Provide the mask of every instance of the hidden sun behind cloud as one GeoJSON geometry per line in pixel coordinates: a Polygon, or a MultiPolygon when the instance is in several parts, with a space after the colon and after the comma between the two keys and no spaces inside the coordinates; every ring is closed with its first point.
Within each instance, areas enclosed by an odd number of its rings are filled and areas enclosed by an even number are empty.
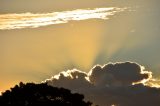
{"type": "Polygon", "coordinates": [[[130,62],[119,62],[115,63],[109,63],[102,66],[101,65],[97,65],[92,68],[88,73],[75,69],[61,72],[57,75],[56,75],[51,78],[44,81],[43,82],[48,84],[48,85],[70,89],[74,92],[78,92],[84,94],[87,98],[89,100],[94,101],[96,105],[97,104],[101,106],[111,106],[115,103],[115,106],[159,106],[160,104],[159,97],[160,99],[160,86],[157,82],[153,83],[155,80],[152,75],[152,72],[145,70],[144,66],[139,65],[138,63],[130,62]]]}

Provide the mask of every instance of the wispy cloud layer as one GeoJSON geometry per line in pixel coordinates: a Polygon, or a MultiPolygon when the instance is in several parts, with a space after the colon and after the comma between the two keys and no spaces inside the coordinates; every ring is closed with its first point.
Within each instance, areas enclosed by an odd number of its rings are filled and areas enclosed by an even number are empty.
{"type": "Polygon", "coordinates": [[[109,16],[113,15],[118,12],[124,11],[127,8],[108,7],[110,8],[104,8],[86,9],[81,9],[69,11],[55,12],[49,13],[45,13],[41,14],[39,13],[35,14],[31,13],[11,14],[4,14],[0,15],[0,30],[11,29],[31,28],[35,28],[39,27],[44,26],[55,24],[59,24],[66,23],[73,20],[76,21],[80,20],[93,19],[108,19],[109,17],[109,16]]]}

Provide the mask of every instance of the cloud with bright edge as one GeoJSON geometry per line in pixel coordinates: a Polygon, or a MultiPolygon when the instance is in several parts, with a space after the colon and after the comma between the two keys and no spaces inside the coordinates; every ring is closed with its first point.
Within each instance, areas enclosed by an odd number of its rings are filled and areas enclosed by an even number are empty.
{"type": "Polygon", "coordinates": [[[109,63],[102,66],[101,65],[97,65],[92,68],[88,73],[75,69],[61,72],[57,75],[56,75],[51,78],[44,81],[45,82],[49,85],[58,87],[62,87],[70,89],[74,92],[76,92],[84,94],[88,100],[92,101],[96,104],[100,105],[101,106],[110,106],[115,103],[115,106],[159,106],[160,104],[159,97],[160,99],[160,86],[158,83],[154,83],[156,79],[153,79],[152,72],[148,71],[145,70],[144,66],[142,66],[136,63],[130,62],[118,62],[116,63],[109,63]]]}
{"type": "Polygon", "coordinates": [[[44,26],[55,24],[59,24],[66,23],[70,21],[76,21],[90,19],[107,19],[110,17],[108,16],[116,15],[114,14],[125,10],[126,8],[108,7],[109,8],[104,8],[86,9],[80,9],[69,11],[56,12],[48,13],[39,13],[35,14],[33,13],[29,13],[11,14],[1,14],[0,17],[0,30],[13,29],[30,28],[35,28],[39,27],[44,26]]]}

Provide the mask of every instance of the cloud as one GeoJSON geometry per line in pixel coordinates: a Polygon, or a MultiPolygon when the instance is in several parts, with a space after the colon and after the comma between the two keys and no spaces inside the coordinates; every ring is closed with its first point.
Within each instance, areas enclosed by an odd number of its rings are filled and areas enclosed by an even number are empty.
{"type": "Polygon", "coordinates": [[[160,80],[158,79],[151,79],[144,84],[152,87],[160,88],[160,80]]]}
{"type": "Polygon", "coordinates": [[[57,75],[56,75],[50,79],[48,79],[44,82],[46,82],[50,85],[55,85],[59,87],[63,87],[62,86],[66,88],[72,89],[76,89],[73,91],[75,91],[80,88],[80,91],[82,87],[88,88],[88,87],[92,85],[90,83],[87,79],[87,73],[80,71],[76,69],[72,70],[69,70],[65,72],[62,72],[57,75]]]}
{"type": "Polygon", "coordinates": [[[138,82],[144,80],[146,80],[151,77],[151,73],[147,71],[144,71],[144,70],[143,66],[137,65],[139,64],[128,62],[124,62],[126,63],[110,63],[106,65],[102,66],[98,65],[94,67],[90,73],[91,75],[89,77],[90,81],[96,85],[116,85],[114,86],[121,85],[132,85],[133,82],[138,82]]]}
{"type": "Polygon", "coordinates": [[[39,13],[35,14],[31,13],[11,14],[1,14],[0,17],[0,30],[11,29],[31,28],[35,28],[39,27],[44,26],[55,24],[59,24],[66,23],[70,21],[76,21],[90,19],[108,19],[109,16],[113,15],[118,12],[124,11],[127,8],[121,8],[111,7],[107,7],[109,8],[104,8],[86,9],[80,9],[69,11],[56,12],[48,13],[39,13]]]}
{"type": "Polygon", "coordinates": [[[70,89],[74,92],[77,92],[82,93],[86,96],[88,100],[94,101],[94,103],[99,105],[102,106],[109,106],[113,105],[118,106],[159,106],[160,104],[159,97],[160,99],[160,89],[160,85],[154,86],[149,86],[156,80],[153,80],[151,71],[146,71],[144,67],[136,63],[130,62],[118,62],[116,63],[109,63],[103,66],[97,65],[92,68],[88,73],[75,69],[61,72],[57,75],[53,76],[51,79],[47,79],[45,82],[53,86],[62,87],[70,89]]]}

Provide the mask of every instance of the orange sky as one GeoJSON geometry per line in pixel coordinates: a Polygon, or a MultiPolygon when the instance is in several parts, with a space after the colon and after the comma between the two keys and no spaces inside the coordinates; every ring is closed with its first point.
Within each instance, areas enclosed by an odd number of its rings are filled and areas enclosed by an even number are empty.
{"type": "MultiPolygon", "coordinates": [[[[69,0],[70,2],[55,0],[54,2],[51,0],[11,0],[13,1],[5,0],[0,0],[0,11],[1,15],[11,14],[15,13],[19,14],[29,12],[35,14],[45,14],[49,12],[55,12],[72,11],[78,9],[84,9],[105,8],[112,7],[123,8],[128,7],[125,11],[114,14],[116,15],[109,16],[109,20],[99,19],[91,19],[80,21],[69,21],[68,23],[53,25],[49,25],[37,28],[9,29],[11,30],[0,30],[0,91],[3,91],[21,81],[28,82],[39,82],[61,71],[74,68],[77,68],[84,71],[87,71],[96,64],[104,64],[109,62],[124,61],[134,61],[142,64],[155,73],[159,73],[160,60],[159,56],[160,52],[159,41],[160,38],[159,33],[159,19],[160,17],[159,6],[155,6],[160,2],[157,0],[149,1],[151,0],[140,0],[134,1],[122,0],[116,1],[118,0],[80,0],[75,2],[75,0],[69,0]]],[[[4,25],[1,20],[0,26],[4,25]]],[[[160,75],[156,74],[157,78],[160,75]]]]}

